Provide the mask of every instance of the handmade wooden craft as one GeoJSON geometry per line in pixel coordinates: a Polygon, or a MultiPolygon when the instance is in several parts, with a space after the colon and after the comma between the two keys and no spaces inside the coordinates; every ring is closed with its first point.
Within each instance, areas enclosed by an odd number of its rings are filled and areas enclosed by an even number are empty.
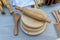
{"type": "Polygon", "coordinates": [[[22,17],[21,18],[20,25],[21,23],[21,28],[26,34],[33,35],[37,35],[41,33],[45,30],[46,26],[46,22],[50,22],[49,23],[51,22],[50,18],[49,20],[45,14],[45,12],[40,9],[37,9],[38,7],[37,1],[35,0],[33,1],[35,1],[35,5],[33,6],[36,8],[24,8],[16,6],[16,9],[22,11],[23,13],[22,17]]]}
{"type": "Polygon", "coordinates": [[[18,23],[21,16],[18,14],[14,14],[14,19],[15,23],[14,34],[15,36],[18,35],[18,23]]]}
{"type": "Polygon", "coordinates": [[[60,40],[60,18],[58,14],[59,14],[58,11],[54,11],[53,14],[56,19],[57,23],[56,22],[55,27],[58,37],[58,39],[56,40],[60,40]]]}
{"type": "Polygon", "coordinates": [[[0,11],[3,13],[1,14],[5,14],[5,10],[4,12],[3,7],[1,0],[0,3],[0,11]]]}
{"type": "Polygon", "coordinates": [[[14,12],[11,7],[8,1],[9,0],[1,0],[4,5],[5,6],[6,6],[11,14],[15,13],[14,12]]]}
{"type": "Polygon", "coordinates": [[[33,8],[29,9],[28,8],[24,8],[16,6],[17,11],[18,10],[21,10],[23,13],[24,14],[28,16],[38,20],[41,21],[47,22],[51,22],[51,20],[46,17],[43,16],[39,13],[42,13],[42,10],[37,9],[33,8]],[[31,11],[31,9],[32,9],[32,10],[31,11]]]}

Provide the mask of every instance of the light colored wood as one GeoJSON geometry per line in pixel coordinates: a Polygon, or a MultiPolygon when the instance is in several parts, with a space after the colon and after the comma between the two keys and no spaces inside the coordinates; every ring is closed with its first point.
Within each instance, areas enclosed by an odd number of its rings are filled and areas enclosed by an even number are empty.
{"type": "Polygon", "coordinates": [[[14,14],[14,12],[11,7],[8,1],[9,0],[1,0],[5,7],[7,7],[10,13],[10,14],[14,14]]]}
{"type": "Polygon", "coordinates": [[[41,10],[39,11],[38,9],[33,8],[33,10],[31,10],[32,8],[31,9],[25,8],[20,7],[16,6],[16,9],[22,11],[23,13],[24,14],[30,17],[40,21],[49,22],[50,24],[51,20],[46,17],[42,16],[41,14],[41,10]],[[39,12],[36,11],[38,10],[39,12]],[[35,11],[34,12],[34,10],[35,10],[35,11]]]}
{"type": "Polygon", "coordinates": [[[24,14],[21,18],[22,22],[27,26],[30,28],[38,28],[44,24],[45,22],[38,21],[25,15],[24,14]]]}
{"type": "Polygon", "coordinates": [[[14,34],[15,36],[18,35],[18,21],[19,23],[20,15],[18,14],[14,14],[15,26],[14,30],[14,34]]]}
{"type": "Polygon", "coordinates": [[[60,19],[58,11],[56,9],[56,13],[59,23],[60,21],[60,19]]]}
{"type": "Polygon", "coordinates": [[[55,18],[57,22],[58,24],[59,22],[59,20],[56,14],[56,11],[53,11],[53,15],[55,18]]]}
{"type": "Polygon", "coordinates": [[[58,20],[58,24],[57,22],[55,26],[58,36],[59,39],[60,37],[60,19],[58,13],[58,11],[56,11],[56,13],[58,20]]]}
{"type": "Polygon", "coordinates": [[[0,0],[0,12],[1,10],[2,14],[5,14],[5,12],[2,7],[2,2],[0,0]]]}
{"type": "Polygon", "coordinates": [[[60,37],[60,24],[56,24],[55,26],[58,37],[59,39],[60,37]]]}
{"type": "Polygon", "coordinates": [[[36,0],[34,0],[35,3],[34,8],[38,8],[38,1],[36,0]]]}
{"type": "Polygon", "coordinates": [[[53,14],[55,17],[57,21],[57,24],[56,22],[55,26],[57,33],[59,39],[60,37],[60,21],[59,23],[60,19],[59,21],[58,11],[54,11],[53,14]]]}
{"type": "Polygon", "coordinates": [[[23,31],[24,32],[29,35],[36,35],[40,34],[45,30],[46,26],[46,24],[43,25],[41,30],[36,32],[32,32],[25,29],[22,27],[25,26],[25,27],[27,26],[23,25],[22,24],[21,22],[21,28],[23,31]]]}
{"type": "Polygon", "coordinates": [[[26,25],[22,22],[22,21],[21,19],[22,25],[22,27],[28,31],[32,32],[36,32],[41,30],[43,25],[45,24],[45,23],[41,26],[38,27],[40,28],[31,28],[26,25]]]}

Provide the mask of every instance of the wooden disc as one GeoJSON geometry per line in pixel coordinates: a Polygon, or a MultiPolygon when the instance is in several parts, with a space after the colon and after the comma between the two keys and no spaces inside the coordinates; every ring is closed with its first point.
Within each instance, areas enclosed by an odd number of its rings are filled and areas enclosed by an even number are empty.
{"type": "Polygon", "coordinates": [[[37,28],[41,27],[44,23],[45,22],[41,22],[31,18],[25,15],[23,15],[21,19],[24,24],[28,27],[33,28],[37,28]]]}
{"type": "Polygon", "coordinates": [[[24,28],[23,27],[23,26],[26,27],[25,25],[21,23],[21,28],[26,34],[31,35],[36,35],[40,34],[44,31],[46,27],[46,22],[39,31],[33,32],[29,31],[24,28]]]}
{"type": "Polygon", "coordinates": [[[25,25],[22,21],[21,19],[21,23],[22,27],[28,31],[35,32],[39,31],[44,27],[42,27],[45,23],[40,27],[38,28],[30,28],[25,25]]]}

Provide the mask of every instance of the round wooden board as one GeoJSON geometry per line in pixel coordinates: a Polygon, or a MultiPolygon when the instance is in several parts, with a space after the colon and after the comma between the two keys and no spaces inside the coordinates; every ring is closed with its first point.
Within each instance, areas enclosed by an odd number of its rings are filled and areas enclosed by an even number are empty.
{"type": "Polygon", "coordinates": [[[45,23],[40,27],[38,28],[30,28],[25,25],[22,21],[21,19],[21,23],[22,27],[28,31],[35,32],[39,31],[44,27],[42,27],[45,23]]]}
{"type": "Polygon", "coordinates": [[[38,21],[29,17],[25,15],[24,14],[21,18],[22,22],[28,27],[33,28],[38,28],[44,24],[44,22],[38,21]]]}
{"type": "Polygon", "coordinates": [[[26,27],[24,24],[22,27],[22,22],[21,24],[21,28],[26,34],[31,35],[36,35],[40,34],[44,31],[46,27],[46,22],[42,27],[42,29],[36,32],[32,32],[25,29],[23,27],[24,25],[26,27]]]}

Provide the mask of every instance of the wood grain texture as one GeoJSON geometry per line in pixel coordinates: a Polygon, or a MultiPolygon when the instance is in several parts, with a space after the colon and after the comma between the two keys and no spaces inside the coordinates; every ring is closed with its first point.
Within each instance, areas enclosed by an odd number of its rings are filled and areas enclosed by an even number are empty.
{"type": "Polygon", "coordinates": [[[33,8],[29,9],[28,8],[24,8],[16,6],[16,9],[22,11],[23,13],[24,14],[30,17],[40,21],[49,22],[50,24],[51,20],[46,17],[42,16],[41,13],[45,13],[41,10],[33,8]],[[34,10],[31,10],[32,9],[34,10]],[[37,11],[38,10],[38,13],[37,11]]]}
{"type": "Polygon", "coordinates": [[[18,24],[20,17],[20,15],[18,14],[14,14],[14,19],[15,23],[14,34],[15,36],[18,35],[18,24]]]}
{"type": "Polygon", "coordinates": [[[10,14],[14,14],[14,12],[12,8],[11,7],[10,2],[9,4],[8,0],[1,0],[5,7],[9,10],[10,14]]]}
{"type": "Polygon", "coordinates": [[[4,12],[3,7],[1,0],[0,2],[0,10],[2,14],[5,14],[5,10],[4,12]]]}

